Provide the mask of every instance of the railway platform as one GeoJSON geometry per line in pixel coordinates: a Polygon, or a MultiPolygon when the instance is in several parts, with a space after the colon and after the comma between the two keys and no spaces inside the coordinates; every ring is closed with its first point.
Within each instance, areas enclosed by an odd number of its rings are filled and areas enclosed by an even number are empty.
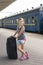
{"type": "MultiPolygon", "coordinates": [[[[6,29],[0,28],[0,65],[43,65],[43,35],[34,33],[25,32],[26,38],[27,40],[25,44],[25,50],[27,50],[30,56],[30,59],[28,60],[20,61],[19,59],[15,60],[11,60],[7,58],[6,48],[6,44],[7,38],[15,33],[15,30],[6,29]]],[[[18,50],[18,55],[19,57],[20,53],[18,50]]]]}

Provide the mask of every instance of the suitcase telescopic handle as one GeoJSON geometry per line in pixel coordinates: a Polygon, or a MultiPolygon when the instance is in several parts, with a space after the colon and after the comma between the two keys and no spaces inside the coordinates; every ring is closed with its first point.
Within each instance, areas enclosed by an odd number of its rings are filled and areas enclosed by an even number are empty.
{"type": "Polygon", "coordinates": [[[10,37],[12,37],[17,38],[14,36],[14,35],[10,37]]]}

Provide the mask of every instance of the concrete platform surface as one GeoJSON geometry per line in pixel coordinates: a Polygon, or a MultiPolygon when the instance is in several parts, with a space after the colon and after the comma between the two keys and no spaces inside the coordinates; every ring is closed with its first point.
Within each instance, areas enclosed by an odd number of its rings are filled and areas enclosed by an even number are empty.
{"type": "MultiPolygon", "coordinates": [[[[26,33],[28,32],[25,33],[27,41],[26,40],[25,46],[25,50],[28,51],[29,55],[30,55],[30,59],[28,60],[20,61],[19,59],[15,60],[10,60],[7,58],[6,47],[6,42],[7,38],[15,33],[15,30],[11,30],[5,29],[0,28],[0,65],[43,65],[43,35],[34,33],[28,33],[30,32],[26,33]]],[[[19,57],[21,53],[18,51],[18,55],[19,57]]]]}

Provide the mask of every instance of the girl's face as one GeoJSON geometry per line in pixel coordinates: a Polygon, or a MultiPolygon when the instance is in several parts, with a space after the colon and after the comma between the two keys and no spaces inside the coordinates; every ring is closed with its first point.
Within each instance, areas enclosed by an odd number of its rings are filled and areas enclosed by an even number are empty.
{"type": "Polygon", "coordinates": [[[25,21],[19,20],[19,26],[23,26],[24,22],[25,21]]]}

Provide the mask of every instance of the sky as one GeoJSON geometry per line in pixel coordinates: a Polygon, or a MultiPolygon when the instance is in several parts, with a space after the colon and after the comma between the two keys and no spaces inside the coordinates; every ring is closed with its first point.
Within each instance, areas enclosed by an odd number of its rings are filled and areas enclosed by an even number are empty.
{"type": "Polygon", "coordinates": [[[18,13],[16,12],[20,13],[20,11],[23,12],[23,10],[27,11],[27,7],[30,11],[31,10],[33,6],[35,8],[40,7],[40,4],[43,4],[43,0],[17,0],[11,4],[7,7],[1,11],[0,12],[0,19],[3,18],[16,14],[18,13]]]}

